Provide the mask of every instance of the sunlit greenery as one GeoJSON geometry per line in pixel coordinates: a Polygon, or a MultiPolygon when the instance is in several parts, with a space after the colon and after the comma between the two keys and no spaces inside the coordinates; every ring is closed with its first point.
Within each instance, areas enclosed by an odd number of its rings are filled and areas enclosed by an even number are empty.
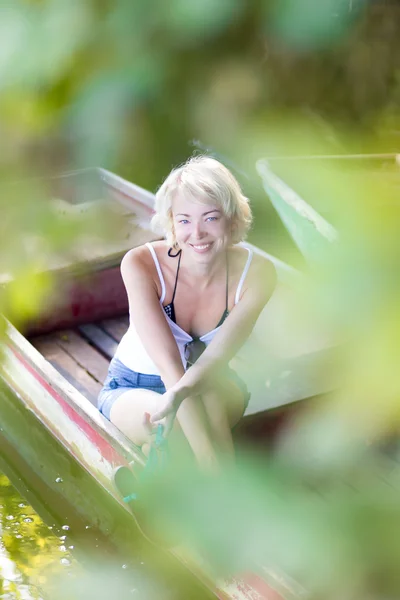
{"type": "MultiPolygon", "coordinates": [[[[53,279],[46,272],[54,260],[74,260],[81,247],[97,236],[108,240],[113,230],[108,219],[89,211],[89,218],[53,201],[65,199],[61,190],[54,190],[49,178],[61,172],[101,165],[153,191],[170,169],[199,147],[217,153],[240,179],[254,206],[255,224],[249,240],[306,272],[286,327],[300,337],[305,318],[319,324],[328,341],[339,348],[335,357],[337,391],[298,414],[276,441],[267,461],[247,448],[237,471],[211,482],[195,473],[171,473],[169,485],[163,484],[162,506],[150,503],[152,510],[223,574],[270,567],[295,579],[313,598],[379,599],[399,597],[398,566],[399,473],[396,441],[400,424],[399,333],[399,211],[400,167],[393,154],[399,151],[400,111],[400,8],[395,2],[354,0],[263,0],[151,1],[22,0],[1,3],[0,14],[0,261],[1,281],[13,281],[0,291],[0,307],[17,323],[33,317],[52,292],[53,279]],[[328,242],[302,206],[289,236],[263,188],[259,159],[269,158],[269,167],[323,217],[336,234],[328,242]],[[383,155],[372,159],[286,160],[289,156],[365,154],[383,155]]],[[[254,369],[263,370],[262,356],[253,356],[254,369]]],[[[36,568],[33,559],[29,561],[29,577],[36,568]]],[[[21,572],[24,557],[15,556],[21,572]]],[[[80,201],[78,184],[73,201],[80,201]]]]}

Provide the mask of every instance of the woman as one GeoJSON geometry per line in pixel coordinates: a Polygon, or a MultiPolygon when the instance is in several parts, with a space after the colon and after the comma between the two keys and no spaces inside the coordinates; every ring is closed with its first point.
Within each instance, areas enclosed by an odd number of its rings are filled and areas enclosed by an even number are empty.
{"type": "Polygon", "coordinates": [[[121,271],[129,299],[130,325],[118,348],[99,398],[99,410],[147,454],[151,435],[145,415],[150,413],[152,424],[164,419],[167,433],[171,432],[171,442],[183,434],[200,465],[205,468],[216,467],[219,453],[234,457],[231,430],[244,414],[249,398],[246,386],[228,364],[250,334],[260,313],[273,292],[276,276],[272,263],[237,244],[243,240],[251,222],[251,211],[238,183],[229,170],[216,160],[205,156],[198,156],[172,171],[156,194],[156,213],[152,224],[163,231],[167,239],[130,250],[122,260],[121,271]]]}

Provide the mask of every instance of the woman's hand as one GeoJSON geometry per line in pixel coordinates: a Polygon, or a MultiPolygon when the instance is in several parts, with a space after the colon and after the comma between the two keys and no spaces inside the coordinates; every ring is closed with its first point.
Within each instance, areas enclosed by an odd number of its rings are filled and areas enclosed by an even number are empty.
{"type": "Polygon", "coordinates": [[[165,418],[164,431],[164,435],[167,437],[172,429],[175,417],[181,403],[182,399],[176,390],[172,388],[163,394],[160,403],[160,408],[157,412],[152,415],[150,419],[151,423],[156,423],[161,420],[165,418]]]}

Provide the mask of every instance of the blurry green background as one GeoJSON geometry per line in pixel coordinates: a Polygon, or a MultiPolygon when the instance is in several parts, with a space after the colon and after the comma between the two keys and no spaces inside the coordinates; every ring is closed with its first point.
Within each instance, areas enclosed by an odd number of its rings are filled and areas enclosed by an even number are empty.
{"type": "MultiPolygon", "coordinates": [[[[268,201],[255,166],[260,157],[364,154],[385,155],[367,160],[275,160],[270,163],[276,172],[339,230],[339,243],[310,269],[315,275],[300,300],[324,317],[348,343],[342,354],[343,385],[338,393],[316,411],[302,416],[281,440],[267,474],[255,460],[215,492],[216,512],[190,512],[198,499],[186,498],[187,513],[178,514],[183,523],[197,523],[197,537],[215,520],[214,537],[202,541],[217,558],[225,556],[224,568],[238,568],[257,555],[275,562],[301,580],[307,590],[319,598],[393,599],[400,596],[398,530],[400,501],[397,463],[381,453],[382,441],[397,435],[400,422],[399,339],[399,165],[393,157],[400,145],[400,3],[387,0],[146,0],[1,0],[0,9],[0,270],[16,278],[16,284],[0,292],[0,310],[6,306],[16,320],[33,314],[52,286],[46,277],[33,287],[33,272],[45,268],[47,254],[69,252],[77,240],[96,228],[101,221],[74,222],[54,216],[46,202],[48,178],[62,172],[100,165],[154,192],[171,168],[197,150],[216,152],[239,178],[252,203],[256,219],[249,240],[294,265],[309,269],[268,201]],[[252,533],[240,549],[228,534],[232,523],[238,523],[244,512],[250,515],[246,530],[252,533]],[[249,492],[228,515],[224,509],[239,488],[249,492]],[[40,239],[37,253],[25,241],[32,236],[40,239]],[[315,492],[330,503],[320,505],[315,492]]],[[[103,223],[100,234],[108,235],[103,223]]]]}
{"type": "MultiPolygon", "coordinates": [[[[12,181],[34,175],[53,175],[62,171],[95,166],[102,166],[154,191],[172,167],[186,159],[193,151],[192,140],[200,140],[202,148],[213,148],[248,174],[251,179],[242,178],[258,217],[252,239],[259,245],[279,248],[286,257],[291,255],[284,232],[259,190],[254,169],[255,160],[263,155],[334,154],[357,152],[394,152],[398,146],[399,134],[398,109],[400,94],[399,65],[400,10],[397,2],[356,0],[169,0],[116,0],[112,2],[76,0],[1,1],[0,38],[0,166],[2,179],[12,181]]],[[[302,184],[308,193],[321,196],[316,181],[302,184]]]]}

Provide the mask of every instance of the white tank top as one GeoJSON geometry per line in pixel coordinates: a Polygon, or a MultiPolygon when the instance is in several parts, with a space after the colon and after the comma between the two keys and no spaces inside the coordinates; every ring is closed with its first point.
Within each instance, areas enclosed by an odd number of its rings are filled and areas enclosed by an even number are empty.
{"type": "MultiPolygon", "coordinates": [[[[115,355],[125,366],[134,371],[145,374],[160,375],[160,374],[155,364],[146,351],[131,319],[128,330],[121,340],[115,355]]],[[[185,350],[185,345],[194,339],[178,325],[171,320],[164,310],[163,305],[166,293],[166,288],[160,265],[157,256],[153,247],[150,243],[145,244],[149,249],[152,255],[159,276],[162,293],[159,301],[168,324],[174,337],[180,353],[183,365],[187,364],[184,356],[185,350]]],[[[253,251],[247,247],[248,253],[248,257],[236,291],[234,304],[236,305],[239,301],[243,284],[249,269],[253,255],[253,251]]],[[[198,338],[207,345],[211,342],[222,325],[198,338]]]]}

